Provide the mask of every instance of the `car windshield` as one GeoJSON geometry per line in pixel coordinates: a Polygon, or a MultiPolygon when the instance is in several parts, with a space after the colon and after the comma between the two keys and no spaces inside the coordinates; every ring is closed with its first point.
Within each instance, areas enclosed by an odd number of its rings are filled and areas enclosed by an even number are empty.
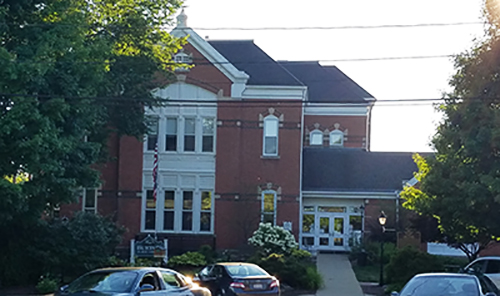
{"type": "Polygon", "coordinates": [[[417,277],[410,280],[400,293],[401,296],[427,296],[431,295],[436,296],[461,295],[474,296],[479,296],[479,288],[475,279],[471,277],[441,276],[420,276],[422,277],[417,277]]]}
{"type": "Polygon", "coordinates": [[[70,284],[68,286],[65,292],[72,293],[83,291],[110,292],[116,292],[121,293],[126,292],[130,292],[133,284],[138,277],[138,273],[133,271],[100,271],[98,272],[89,273],[79,278],[70,284]]]}
{"type": "Polygon", "coordinates": [[[259,267],[255,265],[248,265],[244,264],[246,265],[231,265],[227,266],[228,273],[232,276],[269,276],[269,275],[266,271],[259,267]]]}

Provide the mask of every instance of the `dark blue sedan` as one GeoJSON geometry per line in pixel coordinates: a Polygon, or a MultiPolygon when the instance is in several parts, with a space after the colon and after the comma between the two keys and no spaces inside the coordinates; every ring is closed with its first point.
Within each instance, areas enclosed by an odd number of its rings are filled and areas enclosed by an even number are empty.
{"type": "Polygon", "coordinates": [[[92,271],[80,277],[68,285],[61,288],[55,295],[58,296],[76,296],[89,295],[102,296],[106,295],[123,296],[141,295],[148,296],[211,296],[210,290],[204,288],[198,287],[181,274],[170,269],[150,267],[126,267],[122,268],[108,268],[92,271]]]}

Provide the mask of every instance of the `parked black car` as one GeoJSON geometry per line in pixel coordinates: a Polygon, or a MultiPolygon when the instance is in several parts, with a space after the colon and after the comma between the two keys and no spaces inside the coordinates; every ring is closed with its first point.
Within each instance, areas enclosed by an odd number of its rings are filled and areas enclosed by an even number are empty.
{"type": "Polygon", "coordinates": [[[498,289],[487,277],[477,274],[432,273],[418,274],[412,278],[401,291],[401,293],[393,292],[390,294],[393,296],[420,296],[443,295],[477,296],[500,296],[498,289]]]}
{"type": "Polygon", "coordinates": [[[106,295],[135,296],[139,295],[158,296],[212,296],[208,289],[199,287],[191,282],[181,274],[170,269],[150,267],[125,267],[123,268],[108,268],[92,271],[80,277],[68,285],[64,286],[54,294],[57,296],[76,296],[91,295],[102,296],[106,295]]]}
{"type": "Polygon", "coordinates": [[[219,263],[204,267],[196,277],[192,280],[203,287],[209,288],[213,295],[218,296],[240,296],[244,295],[261,296],[280,296],[280,286],[279,282],[275,277],[270,275],[262,268],[254,264],[235,262],[230,263],[219,263]]]}

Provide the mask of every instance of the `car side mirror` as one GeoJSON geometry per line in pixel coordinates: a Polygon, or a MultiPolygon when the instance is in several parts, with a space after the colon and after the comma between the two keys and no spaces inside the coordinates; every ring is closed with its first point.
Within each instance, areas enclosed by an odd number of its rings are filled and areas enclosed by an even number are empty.
{"type": "Polygon", "coordinates": [[[391,291],[391,296],[399,296],[399,293],[395,291],[393,291],[392,293],[391,291]]]}
{"type": "Polygon", "coordinates": [[[140,287],[138,291],[140,293],[142,292],[153,291],[155,290],[154,286],[150,284],[145,284],[141,286],[140,287]]]}
{"type": "Polygon", "coordinates": [[[63,285],[65,286],[62,286],[58,289],[62,292],[65,291],[68,287],[68,285],[63,285]]]}

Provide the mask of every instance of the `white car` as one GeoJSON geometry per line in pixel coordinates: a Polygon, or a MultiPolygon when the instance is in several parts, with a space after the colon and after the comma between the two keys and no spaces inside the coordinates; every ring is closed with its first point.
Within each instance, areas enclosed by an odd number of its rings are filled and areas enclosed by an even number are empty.
{"type": "Polygon", "coordinates": [[[472,270],[479,272],[485,275],[489,278],[494,282],[496,286],[500,288],[500,257],[490,256],[486,256],[484,257],[480,257],[475,260],[465,267],[465,271],[472,270]]]}

